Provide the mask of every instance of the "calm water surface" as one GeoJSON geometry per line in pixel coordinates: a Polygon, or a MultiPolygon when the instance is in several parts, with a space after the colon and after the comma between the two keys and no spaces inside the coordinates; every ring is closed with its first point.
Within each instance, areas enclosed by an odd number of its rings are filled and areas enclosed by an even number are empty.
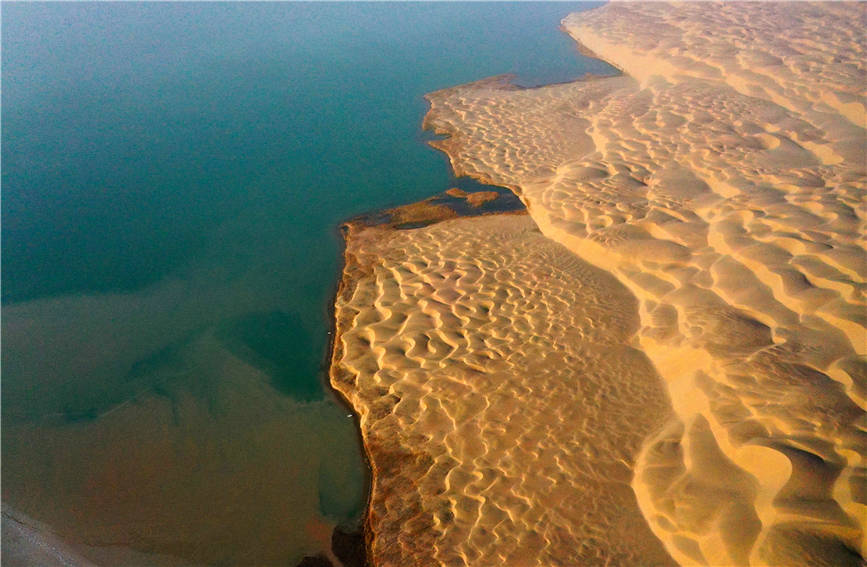
{"type": "Polygon", "coordinates": [[[425,145],[420,127],[426,92],[496,74],[517,72],[519,85],[541,84],[614,71],[608,65],[581,57],[557,25],[568,12],[590,8],[591,4],[2,4],[2,398],[3,502],[49,525],[91,559],[111,564],[296,564],[302,557],[328,548],[333,526],[357,524],[366,502],[366,471],[353,420],[325,387],[323,365],[331,324],[327,310],[341,266],[335,226],[350,215],[428,197],[455,184],[444,157],[425,145]]]}

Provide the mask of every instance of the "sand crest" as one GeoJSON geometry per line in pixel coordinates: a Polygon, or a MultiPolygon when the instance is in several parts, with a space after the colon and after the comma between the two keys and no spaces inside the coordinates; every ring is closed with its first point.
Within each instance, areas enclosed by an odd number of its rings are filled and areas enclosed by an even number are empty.
{"type": "Polygon", "coordinates": [[[435,144],[448,153],[455,171],[516,189],[543,234],[594,266],[610,273],[637,298],[640,320],[636,346],[647,355],[667,387],[675,415],[660,434],[648,430],[632,484],[645,518],[668,552],[681,564],[742,565],[858,565],[863,563],[867,517],[867,374],[865,200],[867,194],[865,102],[867,4],[653,4],[616,3],[567,17],[563,26],[581,45],[625,71],[623,76],[522,90],[492,79],[433,93],[426,126],[450,137],[435,144]]]}
{"type": "Polygon", "coordinates": [[[371,561],[377,566],[506,565],[674,564],[643,519],[629,484],[643,437],[671,417],[663,385],[645,356],[627,344],[638,328],[637,303],[613,277],[583,261],[541,234],[527,215],[498,214],[471,218],[457,218],[410,230],[351,223],[347,231],[346,268],[336,303],[337,331],[331,381],[357,411],[374,478],[368,519],[371,561]]]}

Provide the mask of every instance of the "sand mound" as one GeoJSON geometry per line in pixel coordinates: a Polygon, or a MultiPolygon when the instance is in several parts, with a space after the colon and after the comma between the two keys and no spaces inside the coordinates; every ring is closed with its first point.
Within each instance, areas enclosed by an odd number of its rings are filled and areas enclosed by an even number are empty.
{"type": "Polygon", "coordinates": [[[865,87],[867,4],[695,4],[677,5],[618,3],[567,17],[564,27],[585,47],[624,70],[625,76],[521,90],[491,79],[431,94],[427,126],[451,137],[434,143],[449,154],[454,170],[520,191],[541,231],[592,265],[608,271],[637,297],[640,320],[637,343],[666,383],[676,417],[643,447],[633,486],[646,519],[672,556],[683,564],[744,565],[856,565],[865,554],[867,422],[867,310],[863,296],[867,266],[864,244],[865,194],[865,87]]]}
{"type": "Polygon", "coordinates": [[[645,356],[627,344],[638,328],[635,299],[613,277],[589,265],[543,235],[526,215],[513,214],[454,219],[410,231],[352,224],[347,237],[347,266],[336,303],[337,331],[331,383],[356,407],[374,475],[368,521],[373,562],[378,566],[486,565],[673,564],[642,518],[630,482],[643,437],[671,417],[663,385],[645,356]]]}

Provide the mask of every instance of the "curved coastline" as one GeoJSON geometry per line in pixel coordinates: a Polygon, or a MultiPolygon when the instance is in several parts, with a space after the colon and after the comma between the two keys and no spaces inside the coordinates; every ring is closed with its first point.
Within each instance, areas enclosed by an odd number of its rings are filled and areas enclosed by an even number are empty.
{"type": "MultiPolygon", "coordinates": [[[[672,47],[679,27],[700,32],[708,24],[706,6],[683,7],[676,21],[667,22],[666,6],[608,6],[564,19],[564,27],[583,49],[623,70],[623,76],[522,89],[495,77],[429,94],[424,126],[449,137],[429,143],[447,154],[455,173],[514,190],[543,234],[585,262],[612,275],[637,300],[638,330],[628,344],[648,357],[671,404],[672,415],[664,426],[645,425],[630,484],[646,523],[676,562],[721,565],[816,564],[857,565],[864,557],[864,500],[859,496],[865,452],[857,424],[865,415],[864,249],[857,236],[864,231],[865,174],[856,157],[864,152],[863,95],[849,94],[846,72],[831,73],[834,88],[810,84],[811,77],[780,75],[771,92],[750,81],[751,64],[764,71],[793,55],[775,45],[775,28],[788,24],[798,33],[832,17],[844,31],[866,20],[863,7],[808,7],[795,16],[777,14],[774,7],[727,7],[728,28],[712,38],[723,47],[702,46],[708,60],[724,69],[715,73],[700,61],[678,59],[630,27],[635,18],[655,18],[672,47]],[[738,17],[752,23],[765,42],[754,41],[743,68],[722,63],[739,60],[726,51],[727,31],[738,33],[738,17]],[[707,130],[698,136],[688,127],[692,121],[707,130]],[[651,111],[657,125],[640,123],[651,111]]],[[[384,524],[401,521],[398,508],[367,525],[370,558],[380,564],[422,564],[405,537],[393,556],[373,553],[384,524]]],[[[823,61],[827,68],[852,63],[854,36],[851,44],[834,43],[838,61],[823,61]]],[[[332,383],[351,392],[356,384],[335,374],[345,355],[334,347],[332,383]]],[[[447,560],[479,565],[479,559],[463,548],[447,560]]],[[[434,523],[443,542],[453,519],[434,523]]],[[[543,556],[525,556],[517,564],[545,564],[543,556]]],[[[684,33],[686,48],[702,34],[684,33]]],[[[809,57],[812,43],[798,44],[809,57]]],[[[614,548],[601,545],[602,558],[614,548]]]]}
{"type": "MultiPolygon", "coordinates": [[[[362,561],[366,565],[378,565],[373,555],[374,527],[371,523],[372,488],[377,478],[376,461],[372,458],[377,452],[370,447],[361,422],[363,415],[357,403],[352,403],[350,390],[338,387],[335,377],[344,353],[340,337],[346,324],[337,306],[337,301],[351,296],[358,284],[358,272],[362,270],[352,237],[365,229],[388,231],[405,230],[404,225],[409,223],[427,226],[449,219],[491,215],[525,214],[519,202],[509,198],[510,194],[494,191],[495,197],[487,196],[482,204],[472,204],[472,194],[455,188],[420,202],[355,216],[343,222],[337,229],[343,243],[341,276],[335,286],[334,301],[329,308],[333,322],[328,351],[329,369],[327,385],[345,407],[353,412],[353,420],[356,424],[360,443],[368,470],[368,482],[367,499],[361,525],[364,544],[362,551],[363,558],[356,553],[350,560],[362,561]]],[[[345,565],[354,565],[341,557],[345,565]]]]}

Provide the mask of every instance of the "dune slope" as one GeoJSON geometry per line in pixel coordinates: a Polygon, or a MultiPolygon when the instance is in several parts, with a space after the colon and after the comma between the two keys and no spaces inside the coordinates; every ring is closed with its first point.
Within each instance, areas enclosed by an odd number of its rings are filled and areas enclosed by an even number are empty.
{"type": "Polygon", "coordinates": [[[867,4],[656,4],[614,3],[564,19],[564,28],[584,47],[623,70],[623,76],[529,89],[516,88],[501,80],[486,80],[433,93],[425,125],[450,138],[433,143],[449,155],[455,171],[512,188],[521,195],[541,232],[585,261],[610,273],[638,299],[639,324],[637,344],[663,379],[675,413],[667,426],[644,442],[632,484],[644,516],[669,553],[681,564],[744,565],[862,565],[867,517],[867,369],[865,215],[865,85],[867,4]]]}

